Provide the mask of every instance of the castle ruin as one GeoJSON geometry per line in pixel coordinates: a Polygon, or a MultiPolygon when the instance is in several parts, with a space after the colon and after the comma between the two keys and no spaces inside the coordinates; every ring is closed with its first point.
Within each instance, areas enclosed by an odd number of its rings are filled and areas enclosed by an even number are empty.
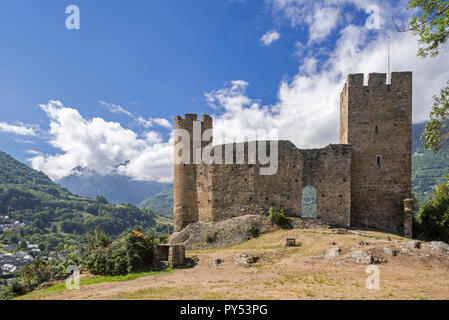
{"type": "MultiPolygon", "coordinates": [[[[226,148],[245,148],[245,164],[218,164],[194,163],[193,156],[198,150],[203,150],[213,139],[196,144],[190,140],[190,161],[174,164],[174,210],[175,232],[179,232],[192,222],[216,222],[246,215],[266,215],[270,207],[283,208],[288,216],[301,217],[303,187],[312,186],[317,190],[317,206],[318,218],[332,225],[344,227],[357,226],[368,226],[396,233],[404,233],[404,199],[411,197],[412,116],[412,72],[396,72],[391,74],[391,84],[386,83],[386,74],[369,74],[368,85],[364,86],[364,74],[350,74],[340,97],[340,144],[327,146],[321,149],[301,150],[289,141],[278,141],[278,169],[275,175],[259,175],[259,169],[264,166],[259,163],[250,164],[248,160],[248,142],[214,146],[214,150],[226,148]]],[[[183,129],[189,132],[192,140],[195,123],[201,126],[201,134],[213,127],[212,117],[205,115],[198,121],[196,115],[186,114],[184,119],[179,116],[175,117],[175,129],[183,129]]],[[[175,152],[181,152],[176,146],[182,139],[175,132],[175,152]]]]}

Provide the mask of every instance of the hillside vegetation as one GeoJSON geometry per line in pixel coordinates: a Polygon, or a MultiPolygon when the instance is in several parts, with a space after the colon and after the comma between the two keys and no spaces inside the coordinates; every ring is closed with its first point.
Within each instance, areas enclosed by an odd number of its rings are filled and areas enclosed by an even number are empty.
{"type": "Polygon", "coordinates": [[[19,239],[42,245],[42,249],[49,251],[57,248],[61,249],[65,245],[79,245],[80,236],[95,227],[99,227],[109,234],[114,236],[119,234],[128,228],[140,227],[157,232],[166,232],[168,227],[164,224],[158,224],[159,217],[152,211],[139,208],[130,204],[115,205],[109,204],[106,198],[100,196],[95,199],[85,198],[76,196],[66,189],[53,182],[44,173],[36,171],[21,163],[5,153],[0,152],[0,217],[0,224],[13,223],[17,221],[26,225],[18,231],[8,231],[0,234],[0,243],[18,243],[19,239]]]}

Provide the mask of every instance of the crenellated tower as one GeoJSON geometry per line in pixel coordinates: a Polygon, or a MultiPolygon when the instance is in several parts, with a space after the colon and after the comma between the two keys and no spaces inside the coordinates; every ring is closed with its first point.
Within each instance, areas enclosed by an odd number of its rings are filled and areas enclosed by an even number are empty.
{"type": "Polygon", "coordinates": [[[190,223],[198,221],[198,213],[197,170],[197,166],[201,164],[201,153],[203,148],[213,140],[213,136],[209,137],[210,139],[203,141],[203,136],[206,130],[213,129],[213,122],[211,117],[207,115],[203,115],[201,121],[197,120],[197,114],[186,114],[184,119],[179,116],[175,117],[175,133],[174,137],[175,145],[174,186],[174,226],[175,232],[181,231],[186,226],[190,223]]]}
{"type": "Polygon", "coordinates": [[[349,75],[340,98],[340,144],[352,144],[351,197],[351,225],[366,225],[398,233],[403,230],[403,200],[411,196],[412,115],[412,72],[397,72],[391,74],[391,84],[386,83],[386,74],[369,74],[368,85],[364,86],[364,74],[349,75]]]}

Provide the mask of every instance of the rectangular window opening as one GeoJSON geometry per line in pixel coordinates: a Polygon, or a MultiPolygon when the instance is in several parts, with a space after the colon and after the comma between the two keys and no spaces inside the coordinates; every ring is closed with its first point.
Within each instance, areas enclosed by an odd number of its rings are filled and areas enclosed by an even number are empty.
{"type": "Polygon", "coordinates": [[[376,156],[377,165],[380,167],[382,163],[382,157],[379,155],[376,156]]]}

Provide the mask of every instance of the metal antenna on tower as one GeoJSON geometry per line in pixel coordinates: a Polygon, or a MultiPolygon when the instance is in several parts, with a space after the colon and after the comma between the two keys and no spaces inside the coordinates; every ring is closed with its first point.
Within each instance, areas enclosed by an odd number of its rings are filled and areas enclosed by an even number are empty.
{"type": "Polygon", "coordinates": [[[391,77],[390,72],[391,74],[390,66],[391,62],[390,53],[390,40],[391,38],[389,34],[387,34],[387,43],[388,47],[387,58],[387,84],[390,84],[391,77]]]}

